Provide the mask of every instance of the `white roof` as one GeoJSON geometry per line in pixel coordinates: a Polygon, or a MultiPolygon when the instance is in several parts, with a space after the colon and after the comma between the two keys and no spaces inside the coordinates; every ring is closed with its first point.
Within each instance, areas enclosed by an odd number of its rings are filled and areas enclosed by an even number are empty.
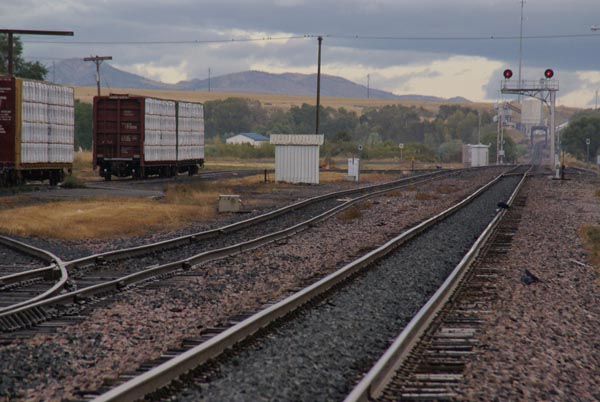
{"type": "Polygon", "coordinates": [[[323,144],[324,140],[324,135],[312,134],[270,134],[270,144],[279,145],[310,145],[319,146],[323,144]]]}

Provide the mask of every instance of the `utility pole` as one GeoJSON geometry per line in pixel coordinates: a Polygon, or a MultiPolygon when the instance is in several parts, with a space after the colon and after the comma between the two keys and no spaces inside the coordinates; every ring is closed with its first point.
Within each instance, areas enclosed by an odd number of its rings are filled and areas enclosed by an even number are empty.
{"type": "Polygon", "coordinates": [[[208,68],[208,92],[211,92],[211,68],[208,68]]]}
{"type": "MultiPolygon", "coordinates": [[[[521,0],[521,11],[520,26],[519,47],[519,65],[518,76],[519,86],[523,85],[522,84],[522,48],[523,26],[523,12],[525,1],[526,0],[521,0]]],[[[521,102],[521,96],[519,93],[518,99],[519,105],[521,102]]]]}
{"type": "Polygon", "coordinates": [[[479,110],[477,111],[478,119],[478,144],[481,144],[481,115],[479,110]]]}
{"type": "Polygon", "coordinates": [[[370,74],[367,74],[367,98],[370,98],[370,74]]]}
{"type": "Polygon", "coordinates": [[[319,134],[319,125],[320,105],[320,89],[321,67],[321,54],[322,40],[323,40],[322,36],[318,36],[318,62],[317,83],[317,87],[316,110],[316,123],[315,134],[319,134]]]}
{"type": "Polygon", "coordinates": [[[100,82],[100,64],[105,60],[112,60],[112,56],[99,56],[95,56],[87,57],[82,60],[87,61],[91,61],[95,63],[96,65],[96,73],[97,91],[97,95],[100,96],[101,95],[100,82]]]}
{"type": "Polygon", "coordinates": [[[0,29],[0,33],[8,34],[8,59],[7,72],[9,76],[14,76],[14,69],[13,52],[14,43],[13,34],[28,35],[42,35],[65,36],[73,36],[73,31],[52,31],[30,30],[4,29],[0,29]]]}

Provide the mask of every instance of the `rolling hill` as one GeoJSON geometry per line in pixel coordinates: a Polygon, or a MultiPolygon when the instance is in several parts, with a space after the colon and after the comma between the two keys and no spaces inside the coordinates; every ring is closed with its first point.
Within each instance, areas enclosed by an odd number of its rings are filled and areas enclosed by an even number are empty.
{"type": "MultiPolygon", "coordinates": [[[[301,96],[311,96],[315,94],[316,84],[316,74],[305,74],[291,73],[275,74],[258,71],[244,71],[210,78],[210,90],[217,92],[301,96]]],[[[209,79],[194,79],[173,84],[168,84],[153,80],[112,67],[108,62],[101,64],[101,86],[107,88],[129,88],[155,90],[184,91],[208,91],[209,85],[209,79]]],[[[94,63],[85,62],[81,59],[67,59],[51,66],[46,79],[60,84],[87,87],[96,85],[96,67],[94,63]]],[[[367,98],[367,87],[341,77],[322,74],[321,79],[321,95],[328,97],[351,98],[367,98]]],[[[370,98],[377,99],[426,101],[441,102],[470,102],[466,99],[458,97],[449,99],[430,96],[414,95],[398,95],[388,92],[371,88],[368,92],[370,98]]]]}

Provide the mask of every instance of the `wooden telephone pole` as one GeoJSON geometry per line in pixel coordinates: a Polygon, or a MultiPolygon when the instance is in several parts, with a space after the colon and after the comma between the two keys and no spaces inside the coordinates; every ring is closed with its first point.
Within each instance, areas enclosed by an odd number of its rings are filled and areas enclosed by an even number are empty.
{"type": "Polygon", "coordinates": [[[24,35],[42,35],[65,36],[73,36],[73,31],[52,31],[30,30],[6,29],[0,29],[0,33],[7,34],[8,36],[8,61],[7,72],[10,77],[14,75],[13,48],[13,34],[24,35]]]}
{"type": "Polygon", "coordinates": [[[82,60],[87,61],[91,61],[95,63],[96,65],[96,73],[97,91],[97,95],[100,96],[101,95],[100,82],[100,64],[105,60],[112,60],[112,56],[99,56],[95,56],[87,57],[82,60]]]}

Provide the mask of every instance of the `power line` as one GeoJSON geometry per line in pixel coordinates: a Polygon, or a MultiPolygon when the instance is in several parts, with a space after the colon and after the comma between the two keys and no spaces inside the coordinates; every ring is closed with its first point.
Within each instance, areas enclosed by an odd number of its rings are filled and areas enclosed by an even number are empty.
{"type": "Polygon", "coordinates": [[[56,41],[31,40],[22,40],[23,43],[42,44],[77,45],[191,45],[214,44],[237,43],[288,40],[311,39],[320,37],[331,39],[371,40],[380,41],[486,41],[495,40],[499,41],[508,40],[557,39],[572,39],[577,38],[600,37],[600,35],[595,33],[577,33],[575,34],[551,34],[529,35],[498,35],[476,36],[451,36],[447,35],[439,36],[379,36],[339,34],[310,34],[290,36],[273,36],[254,38],[236,38],[224,39],[202,40],[198,39],[192,40],[164,41],[56,41]]]}
{"type": "MultiPolygon", "coordinates": [[[[404,40],[408,41],[412,40],[425,41],[451,41],[455,40],[464,41],[468,41],[473,40],[477,41],[482,40],[514,40],[521,39],[521,36],[498,36],[494,35],[484,36],[407,36],[372,36],[350,35],[329,35],[328,38],[337,39],[350,39],[373,40],[404,40]]],[[[586,33],[584,34],[555,34],[522,36],[522,39],[548,39],[571,38],[596,37],[600,38],[600,34],[586,33]]]]}
{"type": "Polygon", "coordinates": [[[190,44],[214,44],[225,43],[248,42],[270,41],[304,39],[317,37],[314,35],[298,35],[294,36],[269,37],[251,38],[234,38],[226,39],[204,40],[191,40],[169,41],[71,41],[67,42],[63,41],[51,41],[29,40],[22,40],[23,43],[34,43],[65,44],[73,44],[82,45],[80,44],[95,45],[167,45],[190,44]]]}

